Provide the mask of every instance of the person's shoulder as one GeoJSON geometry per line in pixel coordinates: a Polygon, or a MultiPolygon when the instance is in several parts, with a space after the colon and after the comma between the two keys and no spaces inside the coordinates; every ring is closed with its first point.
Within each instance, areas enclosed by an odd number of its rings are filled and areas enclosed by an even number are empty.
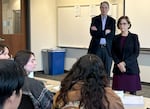
{"type": "Polygon", "coordinates": [[[38,80],[37,80],[33,78],[26,77],[26,81],[31,85],[37,85],[35,86],[43,85],[44,87],[44,83],[42,81],[38,80]]]}
{"type": "Polygon", "coordinates": [[[115,100],[121,101],[120,97],[109,87],[107,87],[106,89],[105,87],[106,96],[109,100],[110,101],[117,101],[115,100]]]}
{"type": "Polygon", "coordinates": [[[121,34],[116,34],[115,37],[121,36],[121,34]]]}
{"type": "Polygon", "coordinates": [[[100,19],[100,15],[98,15],[93,17],[91,18],[93,19],[100,19]]]}
{"type": "Polygon", "coordinates": [[[110,103],[109,102],[110,108],[111,109],[124,109],[123,104],[120,98],[110,87],[106,87],[105,89],[106,95],[107,98],[110,103]]]}
{"type": "Polygon", "coordinates": [[[116,21],[114,18],[108,15],[107,17],[111,20],[116,21]]]}
{"type": "Polygon", "coordinates": [[[116,34],[114,38],[115,39],[116,39],[120,38],[121,34],[116,34]]]}
{"type": "Polygon", "coordinates": [[[106,96],[107,95],[111,95],[116,96],[116,95],[113,90],[109,87],[105,87],[106,96]]]}
{"type": "Polygon", "coordinates": [[[135,33],[129,32],[129,35],[134,36],[139,36],[135,33]]]}
{"type": "Polygon", "coordinates": [[[134,33],[129,32],[129,36],[133,38],[138,38],[138,35],[134,33]]]}

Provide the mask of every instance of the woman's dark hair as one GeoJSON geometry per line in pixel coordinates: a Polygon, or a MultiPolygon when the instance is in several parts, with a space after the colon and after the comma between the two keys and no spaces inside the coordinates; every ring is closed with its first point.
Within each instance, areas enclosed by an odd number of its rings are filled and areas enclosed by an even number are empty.
{"type": "Polygon", "coordinates": [[[0,55],[4,53],[5,49],[5,47],[8,48],[6,45],[0,44],[0,55]]]}
{"type": "Polygon", "coordinates": [[[81,57],[72,67],[70,71],[66,77],[62,80],[61,85],[60,93],[57,98],[56,100],[56,104],[62,101],[64,102],[64,106],[67,102],[67,97],[66,99],[67,93],[71,88],[73,85],[80,81],[84,82],[81,88],[81,95],[80,106],[84,106],[84,109],[105,109],[105,107],[103,103],[103,98],[106,98],[107,102],[109,102],[108,101],[105,95],[105,91],[104,89],[108,84],[108,82],[105,69],[101,59],[98,56],[90,54],[88,54],[86,55],[81,57]]]}
{"type": "Polygon", "coordinates": [[[122,19],[125,19],[130,26],[127,28],[130,29],[131,27],[131,23],[128,16],[121,16],[118,20],[117,25],[118,30],[119,29],[119,25],[122,19]]]}
{"type": "MultiPolygon", "coordinates": [[[[14,58],[14,60],[17,64],[21,66],[21,68],[25,69],[24,68],[24,67],[27,63],[29,60],[32,54],[33,56],[34,54],[34,53],[28,50],[21,50],[17,52],[14,58]]],[[[24,72],[25,72],[25,71],[24,70],[24,72]]]]}
{"type": "Polygon", "coordinates": [[[22,87],[24,83],[24,75],[22,69],[12,60],[7,60],[1,59],[0,62],[0,108],[4,106],[3,105],[6,99],[10,97],[12,95],[13,91],[16,91],[16,95],[19,95],[20,90],[22,87]]]}

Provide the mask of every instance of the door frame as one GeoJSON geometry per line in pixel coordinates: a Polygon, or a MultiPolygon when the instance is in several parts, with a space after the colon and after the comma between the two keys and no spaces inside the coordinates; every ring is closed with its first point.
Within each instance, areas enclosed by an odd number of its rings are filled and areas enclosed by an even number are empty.
{"type": "Polygon", "coordinates": [[[31,28],[30,23],[31,25],[30,18],[30,8],[31,4],[30,6],[30,0],[25,0],[26,2],[26,18],[25,16],[26,24],[26,48],[29,50],[31,50],[31,28]]]}
{"type": "MultiPolygon", "coordinates": [[[[31,48],[31,43],[30,38],[31,40],[30,35],[31,37],[30,28],[30,0],[21,0],[21,9],[22,7],[21,14],[21,20],[22,18],[21,22],[22,20],[21,25],[22,23],[21,27],[21,34],[22,33],[24,34],[24,38],[25,42],[23,45],[25,44],[25,46],[23,48],[30,50],[31,48]]],[[[11,40],[6,40],[4,43],[9,43],[9,44],[13,43],[10,41],[13,40],[14,37],[11,37],[12,35],[17,36],[20,34],[20,33],[14,34],[3,34],[2,31],[2,27],[3,29],[2,24],[3,26],[2,21],[2,6],[0,6],[0,20],[1,18],[0,25],[0,29],[1,37],[4,38],[2,37],[6,38],[6,35],[8,38],[9,36],[11,40]]],[[[12,48],[10,49],[14,51],[15,48],[12,48]]],[[[2,4],[2,0],[0,0],[1,5],[2,4]]]]}

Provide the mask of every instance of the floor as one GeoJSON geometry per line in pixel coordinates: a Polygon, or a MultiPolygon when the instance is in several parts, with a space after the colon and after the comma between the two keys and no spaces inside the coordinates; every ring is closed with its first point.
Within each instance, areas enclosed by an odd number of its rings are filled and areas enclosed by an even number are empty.
{"type": "MultiPolygon", "coordinates": [[[[60,81],[68,74],[66,73],[59,75],[53,75],[55,76],[43,74],[43,72],[35,72],[35,76],[44,78],[56,80],[60,81]]],[[[141,96],[148,97],[150,98],[150,84],[148,83],[141,83],[142,85],[142,90],[137,92],[137,95],[141,96]]]]}

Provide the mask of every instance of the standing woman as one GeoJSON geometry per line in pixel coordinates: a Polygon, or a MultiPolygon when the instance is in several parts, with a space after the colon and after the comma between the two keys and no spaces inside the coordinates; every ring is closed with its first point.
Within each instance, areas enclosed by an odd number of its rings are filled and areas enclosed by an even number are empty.
{"type": "Polygon", "coordinates": [[[115,38],[113,42],[112,49],[112,55],[114,62],[113,75],[113,79],[112,88],[115,90],[122,90],[125,92],[127,91],[131,93],[129,94],[133,94],[136,95],[136,91],[139,90],[141,90],[140,78],[139,73],[140,73],[138,64],[137,59],[139,55],[139,42],[137,34],[134,34],[128,31],[131,27],[131,23],[128,17],[127,16],[123,16],[121,17],[120,17],[117,23],[118,30],[119,28],[121,32],[121,33],[115,36],[115,38]]]}

